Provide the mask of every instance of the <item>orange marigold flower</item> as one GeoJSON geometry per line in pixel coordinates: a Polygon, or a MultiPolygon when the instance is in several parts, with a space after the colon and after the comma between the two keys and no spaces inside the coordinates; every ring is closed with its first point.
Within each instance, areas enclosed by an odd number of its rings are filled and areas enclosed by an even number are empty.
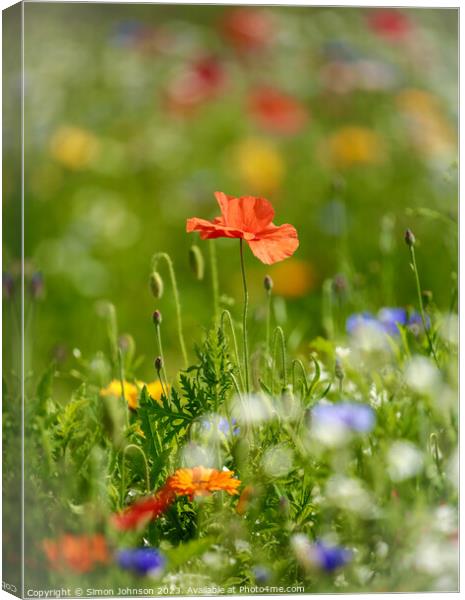
{"type": "Polygon", "coordinates": [[[297,231],[290,223],[277,226],[272,221],[275,213],[273,207],[267,199],[248,196],[238,198],[226,195],[222,192],[216,192],[215,196],[221,209],[222,215],[211,221],[195,217],[187,220],[186,228],[187,232],[199,231],[201,239],[209,239],[221,237],[244,239],[248,244],[254,255],[266,264],[272,264],[288,258],[295,252],[299,245],[297,231]]]}
{"type": "Polygon", "coordinates": [[[241,484],[240,480],[233,478],[234,471],[219,471],[215,469],[199,466],[192,468],[180,468],[170,477],[162,488],[152,496],[140,500],[136,502],[121,513],[113,517],[113,523],[120,530],[136,529],[161,516],[170,506],[174,501],[177,495],[187,495],[191,500],[196,496],[205,496],[215,491],[225,491],[232,496],[239,493],[237,489],[241,484]]]}
{"type": "Polygon", "coordinates": [[[249,98],[249,112],[261,127],[275,133],[290,134],[294,134],[298,132],[304,127],[308,120],[308,114],[304,106],[297,100],[291,96],[273,88],[264,87],[254,91],[249,98]]]}
{"type": "Polygon", "coordinates": [[[97,564],[108,564],[110,557],[105,538],[101,534],[76,536],[71,534],[65,534],[55,540],[47,539],[43,540],[42,545],[44,552],[47,557],[50,567],[55,570],[70,570],[79,573],[85,573],[91,571],[97,564]]]}
{"type": "Polygon", "coordinates": [[[240,480],[233,478],[234,471],[221,471],[211,468],[206,468],[202,466],[192,468],[182,468],[177,470],[167,481],[167,486],[179,495],[186,495],[192,499],[196,496],[205,496],[215,491],[224,491],[231,495],[235,495],[239,493],[237,488],[241,485],[240,480]]]}

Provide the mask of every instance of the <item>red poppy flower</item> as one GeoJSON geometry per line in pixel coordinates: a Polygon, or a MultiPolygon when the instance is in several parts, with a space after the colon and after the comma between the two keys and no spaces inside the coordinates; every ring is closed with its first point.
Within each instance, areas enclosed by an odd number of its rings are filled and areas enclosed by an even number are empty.
{"type": "Polygon", "coordinates": [[[196,60],[172,80],[166,93],[166,98],[169,109],[175,112],[185,114],[191,112],[199,106],[206,102],[215,98],[224,88],[226,81],[226,74],[223,66],[215,57],[207,56],[196,60]]]}
{"type": "Polygon", "coordinates": [[[301,130],[305,125],[308,119],[308,115],[307,111],[301,103],[292,97],[278,90],[271,88],[261,88],[251,93],[249,100],[249,109],[250,113],[260,126],[275,133],[294,134],[301,130]]]}
{"type": "Polygon", "coordinates": [[[272,206],[266,199],[249,196],[236,198],[217,191],[215,195],[220,207],[222,215],[211,221],[195,217],[187,220],[186,228],[187,232],[199,231],[201,239],[211,239],[221,237],[244,239],[248,244],[254,255],[266,264],[272,264],[290,257],[298,249],[299,242],[296,229],[290,224],[277,226],[271,222],[274,216],[274,210],[272,206]]]}
{"type": "Polygon", "coordinates": [[[70,570],[80,573],[86,573],[93,569],[96,565],[108,563],[110,558],[109,551],[104,537],[100,534],[90,535],[79,535],[65,534],[56,540],[48,539],[43,540],[42,545],[45,554],[46,554],[50,567],[56,570],[70,570]]]}
{"type": "Polygon", "coordinates": [[[116,527],[121,530],[128,530],[137,528],[141,525],[145,525],[149,521],[158,517],[167,510],[175,498],[175,493],[169,487],[165,486],[154,495],[136,502],[121,513],[113,517],[113,521],[116,527]]]}
{"type": "Polygon", "coordinates": [[[405,37],[412,30],[412,25],[410,20],[405,14],[398,10],[392,9],[380,9],[380,10],[369,11],[368,21],[369,25],[374,32],[380,36],[394,40],[405,37]]]}
{"type": "Polygon", "coordinates": [[[247,51],[256,50],[268,46],[273,37],[273,24],[267,12],[259,9],[247,8],[238,8],[227,11],[221,25],[224,35],[237,50],[243,50],[247,51]]]}

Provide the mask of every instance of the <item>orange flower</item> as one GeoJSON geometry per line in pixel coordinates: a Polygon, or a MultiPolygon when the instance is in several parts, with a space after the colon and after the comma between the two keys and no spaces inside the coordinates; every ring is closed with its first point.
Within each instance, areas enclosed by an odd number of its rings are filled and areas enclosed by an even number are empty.
{"type": "Polygon", "coordinates": [[[109,562],[109,554],[105,539],[101,534],[76,536],[71,534],[65,534],[55,540],[47,539],[43,540],[42,546],[51,567],[55,570],[70,570],[80,573],[85,573],[90,571],[96,564],[105,564],[109,562]]]}
{"type": "Polygon", "coordinates": [[[116,398],[122,398],[124,393],[124,397],[128,405],[128,407],[135,410],[138,406],[138,401],[139,391],[136,385],[135,385],[124,380],[123,385],[120,380],[112,380],[108,386],[100,390],[100,395],[104,397],[112,396],[116,398]]]}
{"type": "Polygon", "coordinates": [[[235,495],[239,493],[237,489],[241,484],[240,480],[233,478],[234,471],[221,471],[211,468],[206,468],[202,466],[191,468],[182,468],[177,470],[167,481],[167,486],[176,493],[180,495],[188,495],[191,499],[197,496],[205,496],[215,491],[225,491],[231,495],[235,495]]]}
{"type": "Polygon", "coordinates": [[[167,510],[175,499],[176,495],[187,495],[191,500],[196,496],[205,496],[215,491],[225,491],[232,496],[239,493],[237,489],[241,484],[240,480],[233,478],[234,472],[230,471],[219,471],[215,469],[199,466],[192,468],[185,468],[179,469],[170,477],[162,488],[152,496],[140,500],[136,502],[121,513],[113,517],[113,522],[118,529],[123,530],[134,529],[146,524],[151,520],[157,518],[167,510]]]}
{"type": "Polygon", "coordinates": [[[244,239],[248,244],[254,255],[266,264],[273,264],[289,257],[298,249],[299,242],[296,229],[290,224],[277,226],[271,222],[274,216],[274,210],[272,206],[266,199],[249,196],[236,198],[217,191],[215,195],[223,215],[211,221],[195,217],[187,220],[186,228],[187,232],[199,231],[202,239],[211,239],[221,237],[244,239]]]}
{"type": "Polygon", "coordinates": [[[300,131],[305,125],[308,119],[308,115],[306,110],[302,104],[292,97],[276,89],[264,87],[255,91],[250,95],[249,102],[249,110],[252,116],[258,123],[261,127],[275,133],[290,134],[294,134],[300,131]]]}

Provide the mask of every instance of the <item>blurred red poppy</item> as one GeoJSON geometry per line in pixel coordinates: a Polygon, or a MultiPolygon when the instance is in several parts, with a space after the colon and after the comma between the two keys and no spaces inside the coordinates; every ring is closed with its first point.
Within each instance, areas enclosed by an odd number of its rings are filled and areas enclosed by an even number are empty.
{"type": "Polygon", "coordinates": [[[227,79],[224,67],[215,57],[207,56],[196,60],[185,68],[183,71],[172,80],[166,92],[166,98],[168,109],[179,114],[188,114],[192,112],[201,105],[215,98],[223,91],[227,79]]]}
{"type": "Polygon", "coordinates": [[[272,223],[274,216],[274,210],[272,206],[266,199],[249,196],[236,198],[217,191],[215,195],[223,215],[211,221],[194,217],[187,220],[186,228],[187,232],[199,231],[201,239],[210,239],[222,237],[244,239],[248,244],[254,255],[265,264],[273,264],[289,257],[298,249],[299,242],[296,229],[290,224],[277,226],[272,223]]]}
{"type": "Polygon", "coordinates": [[[51,568],[55,570],[71,570],[78,573],[85,573],[91,571],[97,564],[105,564],[109,562],[110,557],[107,545],[105,539],[101,534],[89,535],[79,535],[65,534],[56,540],[48,539],[43,540],[42,546],[51,568]]]}
{"type": "Polygon", "coordinates": [[[241,7],[227,11],[224,18],[221,23],[221,28],[225,37],[237,50],[244,51],[258,50],[269,45],[274,36],[274,27],[269,15],[266,11],[258,9],[241,7]]]}
{"type": "Polygon", "coordinates": [[[393,40],[397,40],[405,37],[412,29],[412,24],[410,19],[401,11],[394,9],[380,9],[378,10],[373,10],[368,13],[368,23],[372,30],[377,34],[382,37],[393,40]]]}
{"type": "Polygon", "coordinates": [[[273,88],[264,87],[256,90],[251,93],[249,99],[249,110],[251,115],[261,127],[275,133],[290,134],[294,134],[300,131],[304,127],[308,120],[308,113],[305,107],[297,100],[291,96],[273,88]]]}
{"type": "Polygon", "coordinates": [[[165,486],[154,495],[136,502],[130,506],[123,512],[114,516],[113,521],[116,527],[121,530],[126,530],[135,529],[145,524],[149,521],[158,517],[166,511],[175,499],[175,493],[169,487],[165,486]]]}

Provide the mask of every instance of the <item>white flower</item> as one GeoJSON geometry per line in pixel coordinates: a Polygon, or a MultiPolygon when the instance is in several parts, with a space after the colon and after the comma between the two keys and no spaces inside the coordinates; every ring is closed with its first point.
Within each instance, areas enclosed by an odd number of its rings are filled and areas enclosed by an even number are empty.
{"type": "Polygon", "coordinates": [[[391,480],[396,482],[404,480],[414,476],[422,470],[424,461],[422,452],[413,444],[408,441],[400,440],[393,443],[389,449],[387,454],[388,466],[388,472],[391,480]]]}
{"type": "Polygon", "coordinates": [[[414,356],[408,363],[406,368],[405,375],[407,383],[414,391],[421,393],[427,393],[431,394],[433,390],[437,387],[440,382],[440,374],[438,369],[428,358],[421,356],[414,356]]]}
{"type": "Polygon", "coordinates": [[[265,453],[262,459],[262,464],[264,472],[270,477],[278,478],[287,475],[292,470],[294,457],[292,450],[284,445],[278,445],[268,449],[265,453]]]}
{"type": "Polygon", "coordinates": [[[326,487],[326,494],[328,501],[334,504],[340,508],[355,513],[364,518],[372,518],[378,516],[378,511],[372,502],[370,495],[363,487],[360,481],[356,479],[347,477],[340,475],[333,475],[328,481],[326,487]]]}
{"type": "Polygon", "coordinates": [[[351,351],[350,348],[337,346],[335,350],[335,353],[338,358],[342,359],[346,358],[350,355],[351,351]]]}

